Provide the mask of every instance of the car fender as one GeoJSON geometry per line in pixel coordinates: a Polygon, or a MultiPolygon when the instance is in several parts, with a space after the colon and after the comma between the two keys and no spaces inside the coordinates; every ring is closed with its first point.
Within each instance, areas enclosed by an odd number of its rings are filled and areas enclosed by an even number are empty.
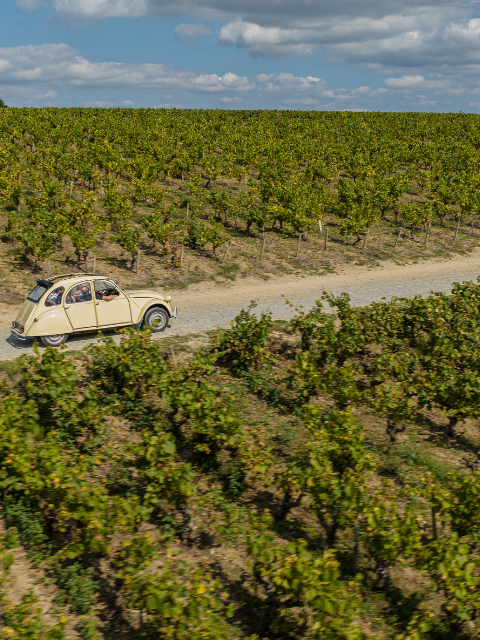
{"type": "Polygon", "coordinates": [[[135,324],[141,321],[148,310],[153,307],[161,307],[165,308],[171,318],[173,312],[170,305],[166,301],[157,299],[148,299],[142,307],[139,314],[134,323],[135,324]]]}
{"type": "Polygon", "coordinates": [[[67,334],[72,332],[72,327],[64,310],[63,306],[54,307],[48,308],[40,314],[33,318],[24,335],[28,337],[46,336],[50,335],[67,334]]]}

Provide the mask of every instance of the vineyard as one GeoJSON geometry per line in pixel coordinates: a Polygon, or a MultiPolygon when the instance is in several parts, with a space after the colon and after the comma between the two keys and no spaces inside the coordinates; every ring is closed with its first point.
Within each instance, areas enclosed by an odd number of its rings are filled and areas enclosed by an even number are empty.
{"type": "Polygon", "coordinates": [[[478,116],[465,114],[216,111],[103,109],[5,109],[0,109],[0,196],[2,224],[1,275],[12,291],[21,291],[23,284],[10,273],[62,273],[75,268],[120,273],[122,278],[139,284],[181,287],[207,278],[233,279],[251,274],[290,273],[306,269],[319,274],[343,263],[375,263],[384,259],[407,260],[467,251],[478,244],[480,130],[478,116]]]}
{"type": "Polygon", "coordinates": [[[3,527],[0,542],[1,638],[26,639],[251,639],[419,640],[479,638],[480,582],[480,373],[478,347],[480,340],[480,283],[454,284],[453,292],[352,308],[346,294],[336,297],[326,293],[312,310],[299,309],[290,323],[274,323],[270,316],[256,313],[254,303],[235,318],[229,330],[213,333],[202,349],[172,352],[168,341],[152,342],[150,331],[123,330],[120,344],[107,337],[75,358],[51,347],[2,366],[0,417],[0,502],[3,527]],[[19,548],[26,550],[36,583],[49,587],[53,604],[43,611],[34,587],[13,600],[9,594],[19,548]]]}

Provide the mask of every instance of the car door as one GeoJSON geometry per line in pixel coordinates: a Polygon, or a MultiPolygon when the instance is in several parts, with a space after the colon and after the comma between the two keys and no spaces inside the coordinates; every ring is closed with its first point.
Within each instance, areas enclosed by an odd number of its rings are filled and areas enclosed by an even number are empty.
{"type": "Polygon", "coordinates": [[[126,325],[131,324],[132,320],[129,300],[111,281],[105,280],[98,280],[94,282],[95,290],[95,307],[97,315],[97,324],[98,328],[111,326],[126,325]],[[105,300],[101,299],[103,291],[111,291],[115,289],[116,297],[110,300],[105,300]]]}
{"type": "Polygon", "coordinates": [[[66,313],[74,331],[79,331],[85,329],[95,329],[97,325],[94,300],[92,285],[91,281],[85,281],[77,284],[69,290],[65,297],[64,306],[66,313]]]}

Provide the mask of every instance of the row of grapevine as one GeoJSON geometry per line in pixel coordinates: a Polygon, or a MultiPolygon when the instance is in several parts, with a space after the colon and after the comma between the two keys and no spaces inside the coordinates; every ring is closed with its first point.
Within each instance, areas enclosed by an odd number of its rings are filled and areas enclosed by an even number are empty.
{"type": "Polygon", "coordinates": [[[101,109],[2,109],[0,113],[0,195],[9,212],[3,235],[18,242],[20,253],[36,261],[48,259],[60,249],[63,237],[69,237],[79,262],[86,260],[93,247],[107,235],[133,259],[141,246],[163,253],[183,245],[199,251],[209,245],[214,253],[218,246],[228,241],[233,229],[274,231],[287,235],[306,233],[319,219],[334,225],[355,244],[378,221],[388,216],[399,225],[411,228],[411,233],[434,224],[472,225],[472,232],[478,221],[480,199],[478,161],[479,130],[476,116],[464,114],[377,114],[302,112],[186,111],[101,109]]]}

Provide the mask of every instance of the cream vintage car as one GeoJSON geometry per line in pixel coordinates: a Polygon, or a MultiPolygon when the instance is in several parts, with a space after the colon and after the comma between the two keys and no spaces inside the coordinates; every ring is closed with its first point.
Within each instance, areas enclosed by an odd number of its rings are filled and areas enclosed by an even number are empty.
{"type": "Polygon", "coordinates": [[[171,317],[177,318],[177,309],[170,306],[171,296],[163,296],[154,290],[123,290],[118,287],[118,279],[104,276],[85,273],[58,275],[47,280],[39,279],[21,307],[16,319],[12,324],[11,333],[17,338],[24,340],[40,338],[46,346],[58,346],[65,342],[71,334],[117,328],[132,325],[136,328],[146,325],[152,326],[155,332],[164,331],[171,317]]]}

